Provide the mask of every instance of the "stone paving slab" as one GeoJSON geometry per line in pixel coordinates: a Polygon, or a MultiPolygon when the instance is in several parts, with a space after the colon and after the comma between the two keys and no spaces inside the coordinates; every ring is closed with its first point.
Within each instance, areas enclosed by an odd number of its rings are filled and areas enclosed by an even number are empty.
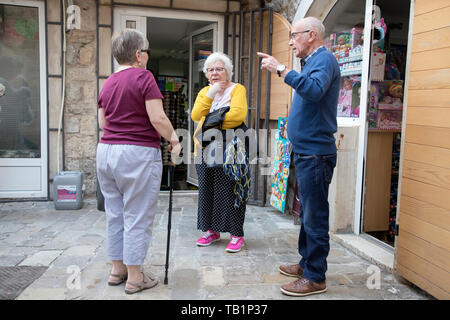
{"type": "Polygon", "coordinates": [[[96,199],[85,199],[81,210],[54,210],[53,202],[34,202],[0,203],[0,266],[44,266],[48,269],[18,296],[19,300],[43,299],[48,300],[158,300],[177,299],[200,300],[210,299],[239,300],[253,299],[260,300],[285,300],[364,299],[369,300],[398,299],[433,299],[429,295],[386,271],[380,269],[380,288],[370,289],[367,284],[370,276],[368,269],[374,265],[333,240],[330,244],[327,278],[328,291],[324,294],[300,298],[285,296],[280,291],[280,285],[295,280],[278,273],[278,265],[299,262],[297,246],[298,234],[300,226],[295,224],[292,216],[285,215],[270,207],[248,206],[244,227],[246,244],[241,253],[229,253],[225,251],[230,234],[221,233],[221,240],[208,247],[197,247],[194,242],[203,234],[196,229],[197,196],[174,194],[170,250],[169,283],[164,285],[168,212],[168,193],[161,193],[158,209],[154,221],[153,236],[143,269],[160,282],[156,287],[134,295],[125,295],[123,285],[112,287],[106,284],[111,265],[107,257],[105,230],[106,222],[105,213],[96,210],[96,199]]]}

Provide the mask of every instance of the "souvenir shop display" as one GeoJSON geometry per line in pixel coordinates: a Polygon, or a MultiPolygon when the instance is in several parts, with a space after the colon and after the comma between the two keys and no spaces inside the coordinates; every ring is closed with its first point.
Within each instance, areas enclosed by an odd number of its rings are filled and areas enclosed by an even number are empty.
{"type": "Polygon", "coordinates": [[[376,83],[372,83],[370,92],[368,114],[368,123],[369,129],[376,129],[377,127],[378,104],[378,94],[379,92],[378,87],[376,83]]]}
{"type": "Polygon", "coordinates": [[[376,129],[385,130],[401,130],[402,115],[403,103],[402,99],[403,97],[403,82],[400,80],[388,80],[386,81],[380,82],[377,84],[379,92],[378,105],[377,124],[376,129]]]}
{"type": "Polygon", "coordinates": [[[389,226],[387,238],[387,241],[393,243],[395,238],[396,226],[397,196],[398,198],[398,183],[399,171],[400,157],[401,137],[401,133],[396,133],[393,140],[392,157],[391,182],[390,202],[389,221],[389,226]]]}
{"type": "Polygon", "coordinates": [[[352,93],[352,111],[351,113],[352,117],[359,117],[360,104],[361,86],[361,82],[359,81],[355,81],[353,82],[352,93]]]}
{"type": "MultiPolygon", "coordinates": [[[[362,71],[363,53],[364,33],[364,27],[356,26],[349,30],[330,34],[329,38],[325,41],[325,47],[334,54],[339,64],[342,79],[340,88],[337,117],[359,117],[360,82],[360,78],[362,71]],[[351,109],[347,106],[352,105],[351,109]],[[352,95],[350,93],[352,88],[352,95]]],[[[376,35],[373,42],[374,49],[372,53],[371,62],[371,77],[372,81],[384,81],[386,67],[386,53],[383,52],[385,45],[385,36],[387,27],[382,17],[380,21],[376,21],[375,26],[376,35]]],[[[372,128],[376,127],[377,116],[376,109],[376,100],[371,106],[369,111],[370,123],[369,127],[372,128]]],[[[396,70],[388,70],[392,73],[396,70]]],[[[377,97],[369,97],[372,99],[377,97]]]]}
{"type": "Polygon", "coordinates": [[[278,121],[278,125],[275,137],[275,143],[273,149],[273,156],[274,164],[272,170],[272,183],[270,201],[271,205],[280,211],[284,213],[285,209],[286,198],[290,164],[291,146],[287,136],[287,118],[280,117],[278,121]]]}
{"type": "Polygon", "coordinates": [[[351,107],[352,103],[353,87],[353,81],[348,77],[346,77],[341,79],[344,83],[339,92],[337,116],[344,117],[350,117],[352,108],[351,107]]]}
{"type": "Polygon", "coordinates": [[[373,52],[372,56],[371,65],[371,80],[374,81],[383,81],[384,79],[386,57],[386,53],[377,52],[373,52]]]}
{"type": "Polygon", "coordinates": [[[353,76],[351,77],[341,77],[341,87],[338,98],[337,115],[339,117],[359,117],[359,110],[360,88],[360,82],[358,77],[353,76]]]}
{"type": "Polygon", "coordinates": [[[341,76],[348,76],[362,73],[361,72],[363,53],[363,29],[354,27],[348,32],[332,33],[325,44],[326,48],[333,53],[339,63],[341,74],[341,76]]]}

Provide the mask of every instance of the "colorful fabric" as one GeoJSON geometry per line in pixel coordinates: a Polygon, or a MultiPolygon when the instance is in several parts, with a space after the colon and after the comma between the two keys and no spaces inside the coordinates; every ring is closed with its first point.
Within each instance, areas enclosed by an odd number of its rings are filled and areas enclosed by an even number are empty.
{"type": "Polygon", "coordinates": [[[251,180],[250,169],[244,144],[236,135],[231,142],[226,146],[225,153],[225,158],[223,168],[225,174],[229,176],[232,180],[236,182],[234,189],[234,205],[236,209],[243,203],[247,201],[250,195],[251,185],[251,180]]]}

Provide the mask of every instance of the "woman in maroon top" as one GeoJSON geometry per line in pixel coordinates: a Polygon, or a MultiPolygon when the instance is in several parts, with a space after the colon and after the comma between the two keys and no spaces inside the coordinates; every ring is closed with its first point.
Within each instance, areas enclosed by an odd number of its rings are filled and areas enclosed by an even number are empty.
{"type": "Polygon", "coordinates": [[[112,262],[112,268],[108,283],[116,286],[127,280],[124,292],[131,294],[153,287],[159,281],[141,272],[141,266],[146,256],[152,233],[153,220],[157,207],[162,171],[160,143],[161,136],[169,141],[172,155],[178,155],[182,149],[171,123],[164,112],[162,101],[163,97],[151,72],[145,69],[149,57],[148,41],[142,33],[133,29],[125,29],[112,38],[112,52],[120,67],[104,83],[98,99],[98,114],[99,126],[104,132],[97,149],[97,173],[100,187],[105,199],[105,209],[107,220],[107,239],[108,257],[112,262]]]}

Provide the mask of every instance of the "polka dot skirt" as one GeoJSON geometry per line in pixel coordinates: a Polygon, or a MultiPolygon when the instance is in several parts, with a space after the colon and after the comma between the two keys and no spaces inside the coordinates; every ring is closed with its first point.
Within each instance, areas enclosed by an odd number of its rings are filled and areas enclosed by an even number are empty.
{"type": "Polygon", "coordinates": [[[197,170],[199,187],[198,206],[198,213],[197,228],[203,231],[212,230],[216,232],[228,232],[233,235],[241,237],[244,236],[243,226],[245,218],[246,204],[242,204],[239,208],[234,208],[234,187],[235,183],[223,172],[223,168],[219,167],[209,168],[205,163],[195,165],[197,170]]]}

